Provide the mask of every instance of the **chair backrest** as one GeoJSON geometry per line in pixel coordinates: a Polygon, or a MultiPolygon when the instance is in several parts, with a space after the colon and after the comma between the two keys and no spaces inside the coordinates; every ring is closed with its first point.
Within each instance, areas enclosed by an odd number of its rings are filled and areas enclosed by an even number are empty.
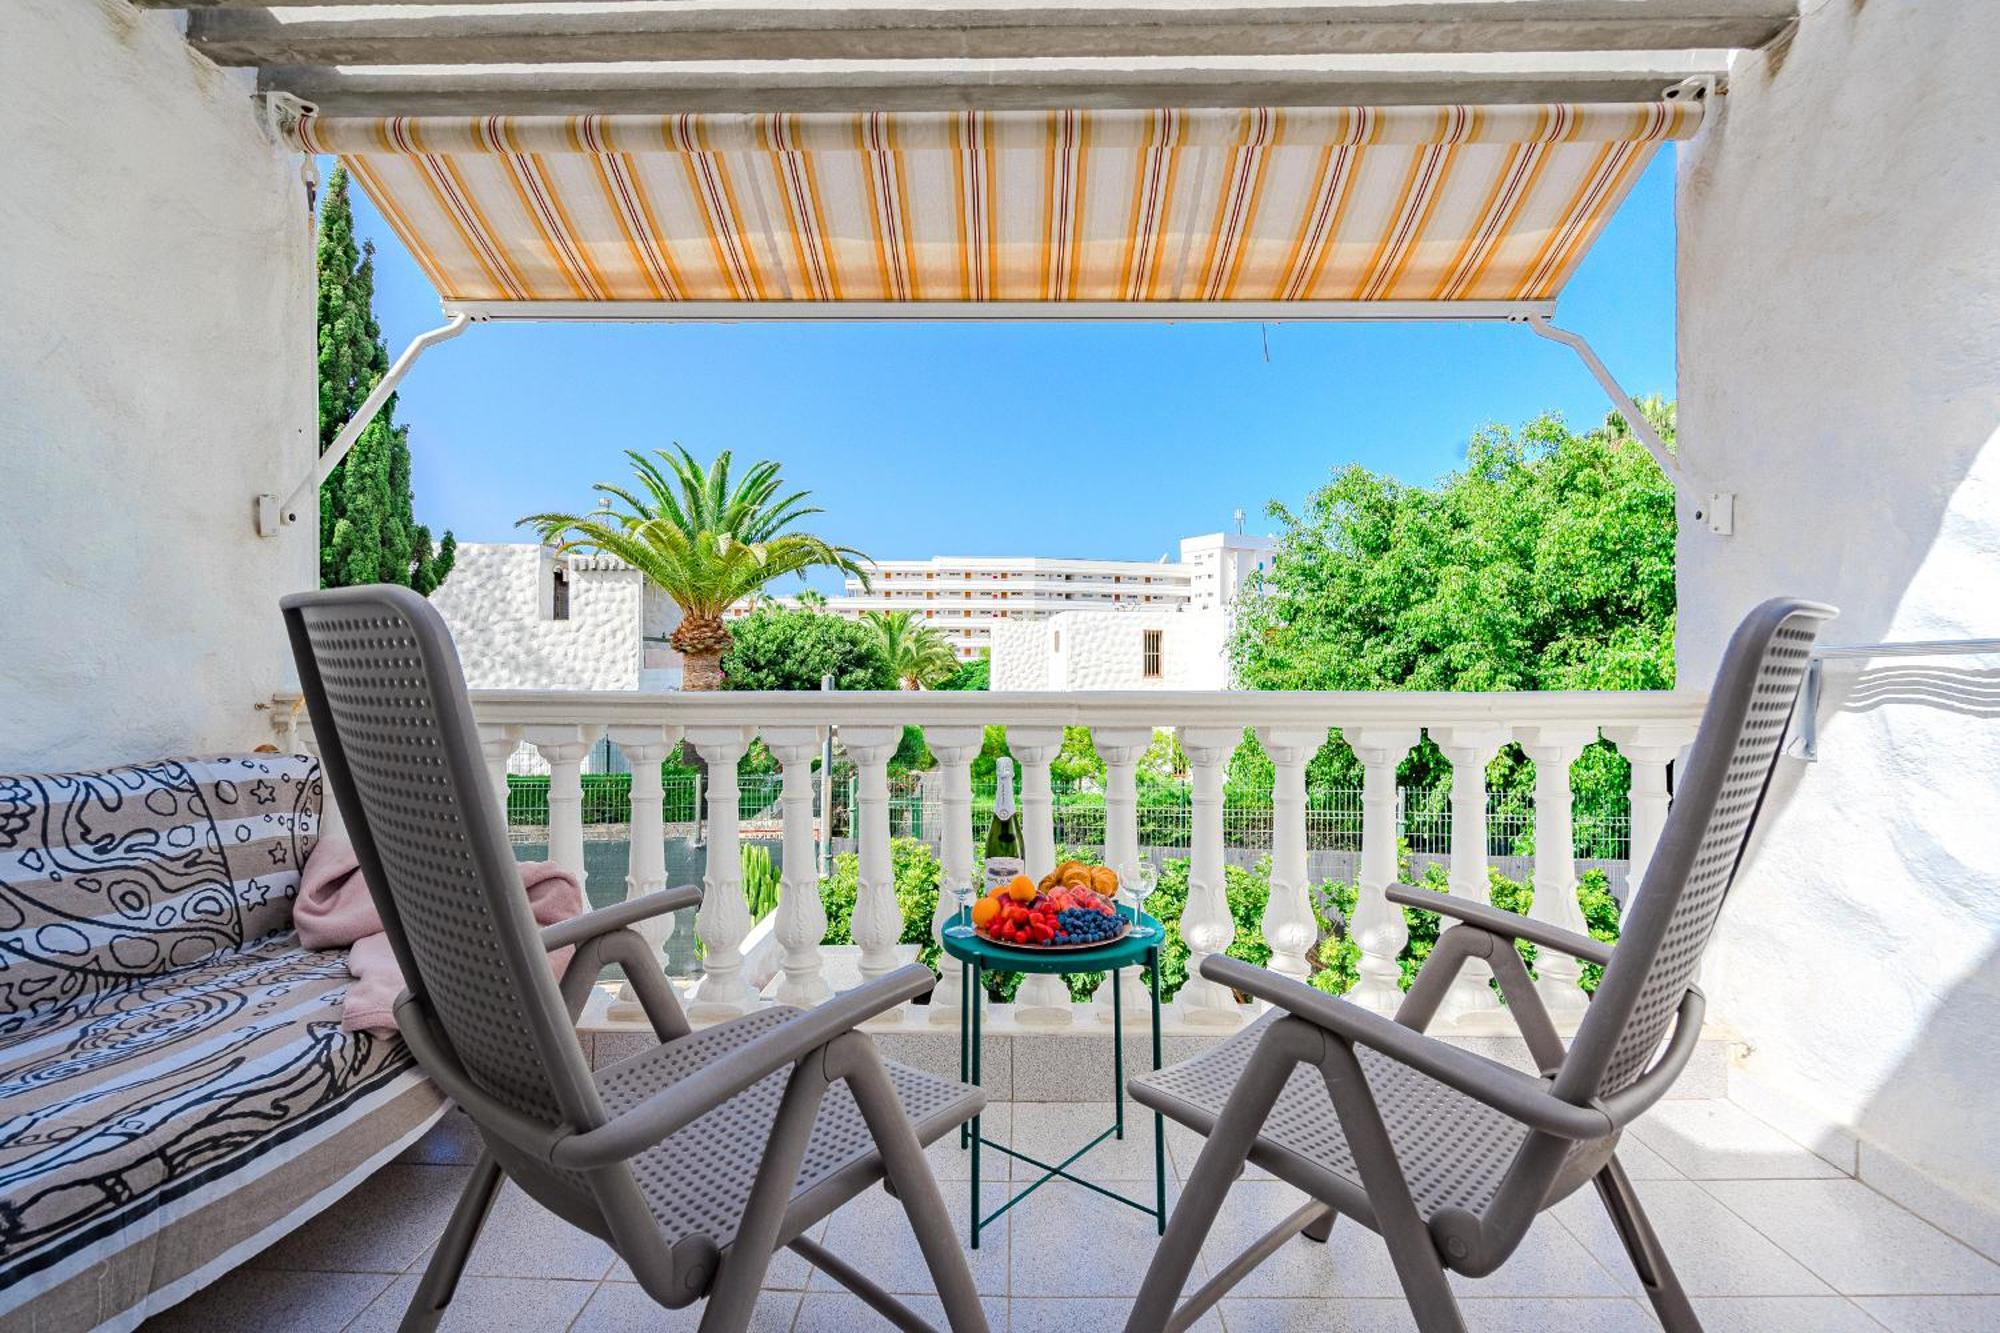
{"type": "Polygon", "coordinates": [[[359,862],[419,1012],[402,1019],[422,1021],[473,1085],[506,1109],[552,1129],[600,1125],[605,1115],[548,964],[485,769],[456,653],[440,616],[424,599],[406,588],[379,585],[293,595],[281,603],[329,783],[345,819],[359,862]]]}
{"type": "Polygon", "coordinates": [[[1735,880],[1780,756],[1786,726],[1802,685],[1820,624],[1836,613],[1829,607],[1799,600],[1771,599],[1752,610],[1734,632],[1725,652],[1668,818],[1620,934],[1620,939],[1553,1089],[1570,1100],[1609,1095],[1630,1086],[1650,1065],[1694,978],[1725,898],[1735,880]]]}

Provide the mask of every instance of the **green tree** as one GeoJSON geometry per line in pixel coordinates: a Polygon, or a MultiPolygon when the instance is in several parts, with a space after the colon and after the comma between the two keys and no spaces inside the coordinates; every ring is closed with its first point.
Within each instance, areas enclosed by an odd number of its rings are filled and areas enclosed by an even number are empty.
{"type": "Polygon", "coordinates": [[[933,627],[918,619],[912,610],[871,610],[863,612],[862,623],[875,637],[880,654],[888,662],[899,685],[905,689],[933,688],[956,677],[960,666],[955,652],[947,639],[933,627]]]}
{"type": "MultiPolygon", "coordinates": [[[[427,595],[447,577],[455,560],[455,539],[449,531],[434,545],[429,529],[415,520],[408,427],[394,425],[395,398],[391,395],[320,490],[320,577],[323,588],[379,583],[401,584],[427,595]]],[[[389,358],[373,310],[373,243],[356,241],[347,173],[337,166],[330,175],[316,243],[320,451],[324,452],[344,424],[352,418],[388,368],[389,358]]]]}
{"type": "Polygon", "coordinates": [[[983,655],[978,658],[960,662],[952,677],[939,683],[935,688],[943,690],[988,690],[990,686],[991,655],[983,655]]]}
{"type": "MultiPolygon", "coordinates": [[[[1282,525],[1272,569],[1239,610],[1231,650],[1239,680],[1249,688],[1340,690],[1536,690],[1672,688],[1675,518],[1672,485],[1617,416],[1581,435],[1546,414],[1516,432],[1493,426],[1472,438],[1464,468],[1425,488],[1352,466],[1341,469],[1297,511],[1274,501],[1268,512],[1282,525]]],[[[1588,752],[1572,777],[1580,795],[1610,799],[1624,787],[1625,764],[1601,743],[1588,752]]],[[[1449,768],[1428,741],[1403,765],[1403,781],[1415,786],[1446,788],[1449,768]]],[[[1344,745],[1333,745],[1314,762],[1314,784],[1358,785],[1358,767],[1344,745]]],[[[1500,791],[1525,797],[1531,769],[1515,749],[1497,759],[1488,777],[1500,791]]],[[[1654,397],[1641,408],[1669,442],[1675,433],[1673,405],[1654,397]]],[[[1235,767],[1246,783],[1267,779],[1268,762],[1248,746],[1235,767]]]]}
{"type": "Polygon", "coordinates": [[[807,609],[794,609],[767,603],[731,624],[732,645],[721,663],[728,690],[819,690],[823,676],[833,674],[836,690],[894,689],[896,682],[888,662],[882,657],[875,636],[862,623],[807,609]]]}
{"type": "Polygon", "coordinates": [[[706,468],[677,444],[671,453],[626,451],[635,473],[636,489],[600,481],[593,488],[616,503],[584,514],[542,513],[518,520],[558,549],[602,552],[627,561],[680,607],[683,619],[669,640],[685,661],[685,688],[695,691],[716,690],[724,684],[723,660],[733,641],[724,614],[782,575],[834,567],[867,583],[862,553],[793,528],[801,519],[823,511],[807,505],[808,491],[782,494],[779,464],[760,460],[732,485],[730,452],[725,450],[706,468]]]}

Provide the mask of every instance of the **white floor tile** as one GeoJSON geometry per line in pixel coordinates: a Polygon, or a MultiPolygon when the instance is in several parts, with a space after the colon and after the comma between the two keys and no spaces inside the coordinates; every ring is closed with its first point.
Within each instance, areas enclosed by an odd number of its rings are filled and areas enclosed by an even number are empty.
{"type": "MultiPolygon", "coordinates": [[[[567,1333],[624,1333],[643,1329],[650,1333],[696,1333],[706,1302],[698,1302],[674,1311],[661,1307],[636,1284],[607,1281],[599,1286],[567,1333]]],[[[766,1291],[761,1294],[752,1316],[749,1333],[789,1333],[797,1313],[801,1295],[795,1291],[766,1291]]]]}
{"type": "MultiPolygon", "coordinates": [[[[1223,1301],[1223,1317],[1229,1333],[1419,1333],[1417,1324],[1402,1299],[1231,1299],[1223,1301]]],[[[1598,1299],[1461,1299],[1460,1311],[1471,1333],[1623,1333],[1657,1333],[1657,1327],[1644,1310],[1625,1297],[1598,1299]]]]}
{"type": "Polygon", "coordinates": [[[395,1280],[388,1274],[321,1272],[260,1272],[253,1275],[239,1270],[143,1324],[141,1333],[263,1333],[281,1328],[289,1333],[338,1333],[395,1280]]]}
{"type": "Polygon", "coordinates": [[[1706,1190],[1843,1294],[1858,1295],[2000,1293],[2000,1267],[1859,1182],[1844,1180],[1706,1182],[1706,1190]]]}
{"type": "MultiPolygon", "coordinates": [[[[1650,1180],[1635,1183],[1639,1197],[1683,1286],[1690,1295],[1831,1295],[1831,1289],[1798,1261],[1692,1181],[1650,1180]]],[[[1558,1204],[1551,1212],[1591,1251],[1603,1268],[1634,1296],[1642,1292],[1623,1246],[1595,1191],[1586,1187],[1558,1204]]]]}
{"type": "Polygon", "coordinates": [[[553,1214],[509,1181],[504,1184],[485,1221],[466,1268],[469,1275],[593,1281],[607,1276],[616,1257],[607,1243],[553,1214]]]}
{"type": "MultiPolygon", "coordinates": [[[[1009,1302],[1012,1333],[1115,1333],[1123,1328],[1132,1308],[1132,1298],[1016,1298],[1009,1302]]],[[[1212,1310],[1191,1326],[1193,1333],[1223,1333],[1224,1325],[1218,1314],[1212,1310]]]]}
{"type": "Polygon", "coordinates": [[[1933,1296],[1861,1297],[1855,1303],[1893,1333],[1989,1333],[2000,1328],[2000,1295],[1940,1295],[1933,1296]]]}
{"type": "Polygon", "coordinates": [[[425,1253],[441,1234],[471,1172],[467,1167],[390,1164],[320,1214],[252,1260],[250,1266],[257,1269],[400,1273],[425,1253]]]}
{"type": "Polygon", "coordinates": [[[1626,1140],[1638,1139],[1690,1179],[1834,1178],[1843,1175],[1832,1165],[1731,1102],[1715,1100],[1668,1100],[1660,1102],[1632,1125],[1626,1140]]]}
{"type": "MultiPolygon", "coordinates": [[[[498,1277],[466,1277],[460,1283],[442,1321],[440,1333],[546,1333],[567,1328],[598,1288],[595,1282],[498,1277]]],[[[394,1333],[419,1283],[416,1274],[398,1279],[349,1326],[347,1333],[394,1333]]]]}
{"type": "MultiPolygon", "coordinates": [[[[936,1287],[901,1203],[879,1187],[871,1189],[836,1211],[829,1219],[824,1238],[825,1247],[894,1294],[933,1292],[936,1287]]],[[[1005,1217],[983,1231],[979,1250],[969,1249],[969,1181],[944,1185],[942,1192],[952,1220],[951,1242],[966,1256],[979,1292],[1003,1297],[1008,1291],[1008,1242],[1013,1218],[1005,1217]]],[[[843,1290],[838,1283],[824,1272],[813,1271],[807,1286],[811,1292],[843,1290]]],[[[997,1206],[1004,1183],[988,1183],[988,1210],[997,1206]]]]}
{"type": "MultiPolygon", "coordinates": [[[[1018,1103],[1014,1105],[1011,1146],[1050,1165],[1059,1165],[1068,1155],[1115,1124],[1115,1107],[1109,1101],[1100,1103],[1018,1103]]],[[[1125,1138],[1110,1137],[1094,1147],[1068,1170],[1089,1180],[1135,1180],[1151,1177],[1155,1171],[1154,1114],[1133,1102],[1127,1102],[1125,1138]]],[[[1018,1159],[1012,1159],[1012,1178],[1017,1182],[1032,1181],[1043,1173],[1041,1169],[1018,1159]]],[[[1165,1174],[1172,1180],[1174,1170],[1169,1165],[1165,1174]]]]}
{"type": "MultiPolygon", "coordinates": [[[[848,1293],[808,1292],[801,1301],[793,1333],[870,1333],[895,1327],[859,1298],[848,1293]]],[[[946,1327],[942,1302],[933,1294],[907,1294],[898,1297],[920,1316],[940,1329],[946,1327]]],[[[1003,1297],[985,1297],[983,1301],[991,1333],[1008,1333],[1008,1303],[1003,1297]]]]}
{"type": "MultiPolygon", "coordinates": [[[[1136,1294],[1159,1243],[1155,1219],[1130,1207],[1063,1180],[1045,1185],[1011,1210],[1015,1241],[1010,1269],[1010,1294],[1019,1297],[1129,1297],[1136,1294]]],[[[1142,1200],[1153,1187],[1152,1179],[1103,1182],[1110,1188],[1142,1200]]],[[[1170,1208],[1176,1192],[1169,1187],[1170,1208]]]]}
{"type": "Polygon", "coordinates": [[[1878,1323],[1845,1297],[1716,1297],[1696,1298],[1692,1301],[1706,1333],[1882,1333],[1878,1323]]]}

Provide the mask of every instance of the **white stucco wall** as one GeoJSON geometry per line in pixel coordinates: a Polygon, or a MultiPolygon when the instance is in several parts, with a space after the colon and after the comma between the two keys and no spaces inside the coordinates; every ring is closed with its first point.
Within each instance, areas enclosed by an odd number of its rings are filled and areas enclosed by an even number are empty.
{"type": "Polygon", "coordinates": [[[562,562],[570,566],[570,619],[550,619],[542,586],[551,557],[534,544],[468,544],[460,546],[452,574],[430,597],[452,632],[469,687],[569,690],[638,689],[640,684],[645,601],[642,577],[634,570],[588,568],[590,562],[562,562]]]}
{"type": "Polygon", "coordinates": [[[202,750],[247,748],[272,737],[254,703],[295,682],[276,601],[315,580],[315,530],[303,526],[270,540],[254,535],[252,495],[288,492],[311,464],[316,429],[311,222],[297,158],[262,132],[248,73],[221,71],[186,49],[176,15],[140,12],[117,0],[9,0],[0,30],[0,121],[6,186],[0,192],[0,586],[7,594],[0,638],[0,772],[84,766],[202,750]]]}
{"type": "MultiPolygon", "coordinates": [[[[1826,0],[1809,11],[1790,50],[1742,60],[1707,129],[1682,152],[1679,189],[1680,443],[1690,496],[1735,492],[1736,535],[1716,537],[1681,508],[1679,648],[1682,681],[1705,682],[1738,615],[1778,592],[1811,595],[1842,607],[1827,642],[2000,636],[2000,131],[1992,114],[1992,71],[2000,65],[2000,5],[1826,0]]],[[[1821,1126],[1831,1153],[1859,1158],[1862,1175],[1920,1204],[1940,1184],[1979,1203],[2000,1202],[2000,719],[1961,716],[1939,702],[1992,693],[2000,660],[1957,658],[1869,674],[1831,672],[1818,765],[1787,764],[1767,838],[1727,911],[1708,974],[1716,1008],[1753,1043],[1744,1085],[1776,1113],[1821,1126]]]]}
{"type": "Polygon", "coordinates": [[[1061,612],[1040,621],[995,624],[990,689],[1063,690],[1224,689],[1228,684],[1226,611],[1181,611],[1061,612]],[[1162,632],[1161,676],[1151,679],[1143,676],[1143,634],[1148,629],[1162,632]]]}

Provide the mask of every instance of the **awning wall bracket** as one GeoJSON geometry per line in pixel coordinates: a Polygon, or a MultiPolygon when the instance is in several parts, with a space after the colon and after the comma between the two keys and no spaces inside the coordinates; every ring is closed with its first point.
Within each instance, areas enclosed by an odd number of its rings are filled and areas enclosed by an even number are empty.
{"type": "Polygon", "coordinates": [[[471,315],[453,312],[445,324],[417,335],[380,379],[351,418],[320,455],[312,471],[281,501],[271,494],[260,494],[255,501],[256,528],[259,536],[275,536],[283,527],[299,523],[301,511],[309,507],[317,520],[319,488],[349,452],[422,353],[430,347],[459,335],[471,322],[471,315]]]}

